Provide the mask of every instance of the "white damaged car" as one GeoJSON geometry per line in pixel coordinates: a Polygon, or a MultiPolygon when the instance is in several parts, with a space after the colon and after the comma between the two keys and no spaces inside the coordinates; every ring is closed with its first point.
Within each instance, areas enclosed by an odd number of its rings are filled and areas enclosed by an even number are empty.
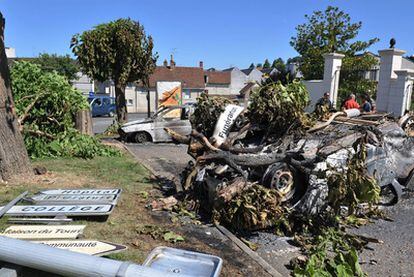
{"type": "Polygon", "coordinates": [[[118,131],[122,140],[140,143],[149,142],[168,142],[172,141],[171,136],[166,132],[164,128],[168,128],[182,135],[189,135],[192,129],[189,117],[192,112],[192,107],[187,105],[185,106],[174,106],[164,107],[157,111],[152,117],[129,122],[121,126],[118,131]]]}

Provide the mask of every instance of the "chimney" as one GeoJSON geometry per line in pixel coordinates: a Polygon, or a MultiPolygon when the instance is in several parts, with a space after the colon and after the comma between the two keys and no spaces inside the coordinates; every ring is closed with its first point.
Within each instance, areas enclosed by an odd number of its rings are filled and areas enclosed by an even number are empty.
{"type": "Polygon", "coordinates": [[[199,61],[199,67],[202,68],[203,68],[203,61],[199,61]]]}
{"type": "Polygon", "coordinates": [[[173,58],[173,57],[172,53],[171,55],[170,58],[171,56],[170,61],[170,68],[174,68],[176,64],[173,58]]]}
{"type": "Polygon", "coordinates": [[[168,66],[168,61],[165,59],[163,63],[163,66],[166,67],[168,66]]]}

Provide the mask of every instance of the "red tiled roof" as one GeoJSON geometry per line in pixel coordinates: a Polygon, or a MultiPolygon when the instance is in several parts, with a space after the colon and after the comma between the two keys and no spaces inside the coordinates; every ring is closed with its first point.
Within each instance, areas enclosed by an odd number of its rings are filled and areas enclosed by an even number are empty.
{"type": "Polygon", "coordinates": [[[231,80],[231,72],[227,71],[205,71],[205,75],[208,77],[207,82],[209,84],[230,84],[231,80]]]}
{"type": "Polygon", "coordinates": [[[177,66],[173,67],[157,66],[154,72],[150,77],[149,82],[151,87],[156,87],[156,81],[178,81],[182,82],[182,88],[200,88],[205,89],[204,76],[204,72],[202,68],[198,67],[181,67],[177,66]]]}

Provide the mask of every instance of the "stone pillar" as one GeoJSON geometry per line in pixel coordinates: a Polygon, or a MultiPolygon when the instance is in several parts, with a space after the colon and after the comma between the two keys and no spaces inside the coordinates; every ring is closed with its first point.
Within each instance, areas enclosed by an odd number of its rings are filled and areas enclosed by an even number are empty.
{"type": "MultiPolygon", "coordinates": [[[[376,105],[379,112],[389,112],[389,105],[390,89],[393,82],[395,82],[398,76],[395,71],[401,69],[402,63],[402,57],[406,52],[403,50],[390,48],[390,49],[379,50],[380,60],[380,64],[379,79],[377,93],[376,105]]],[[[393,107],[392,110],[396,110],[393,107]]]]}
{"type": "Polygon", "coordinates": [[[338,53],[329,53],[323,55],[325,61],[324,66],[323,87],[324,91],[321,93],[330,92],[330,99],[335,107],[336,104],[338,93],[339,81],[340,71],[342,63],[342,59],[346,56],[338,53]]]}
{"type": "Polygon", "coordinates": [[[413,83],[414,77],[414,70],[402,69],[404,70],[395,70],[394,72],[398,78],[392,80],[390,84],[389,91],[387,106],[387,112],[392,114],[397,117],[404,115],[405,111],[410,109],[413,83]]]}

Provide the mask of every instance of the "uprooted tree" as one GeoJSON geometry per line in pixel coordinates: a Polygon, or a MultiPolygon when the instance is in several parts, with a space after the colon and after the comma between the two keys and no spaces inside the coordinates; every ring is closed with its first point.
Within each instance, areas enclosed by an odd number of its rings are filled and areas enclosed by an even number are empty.
{"type": "Polygon", "coordinates": [[[4,43],[4,34],[5,20],[0,12],[0,75],[1,73],[0,80],[0,181],[9,180],[13,175],[24,174],[31,174],[31,168],[28,156],[19,128],[17,118],[15,112],[14,104],[11,87],[10,77],[4,43]]]}
{"type": "Polygon", "coordinates": [[[115,85],[117,116],[118,122],[122,123],[127,120],[127,115],[125,95],[125,88],[128,83],[142,81],[144,85],[148,85],[148,77],[153,72],[157,58],[157,54],[153,54],[153,41],[151,36],[147,36],[142,25],[138,22],[130,19],[118,19],[118,20],[96,26],[94,29],[73,36],[71,44],[72,51],[77,57],[83,71],[89,76],[99,81],[103,82],[112,79],[115,85]]]}

